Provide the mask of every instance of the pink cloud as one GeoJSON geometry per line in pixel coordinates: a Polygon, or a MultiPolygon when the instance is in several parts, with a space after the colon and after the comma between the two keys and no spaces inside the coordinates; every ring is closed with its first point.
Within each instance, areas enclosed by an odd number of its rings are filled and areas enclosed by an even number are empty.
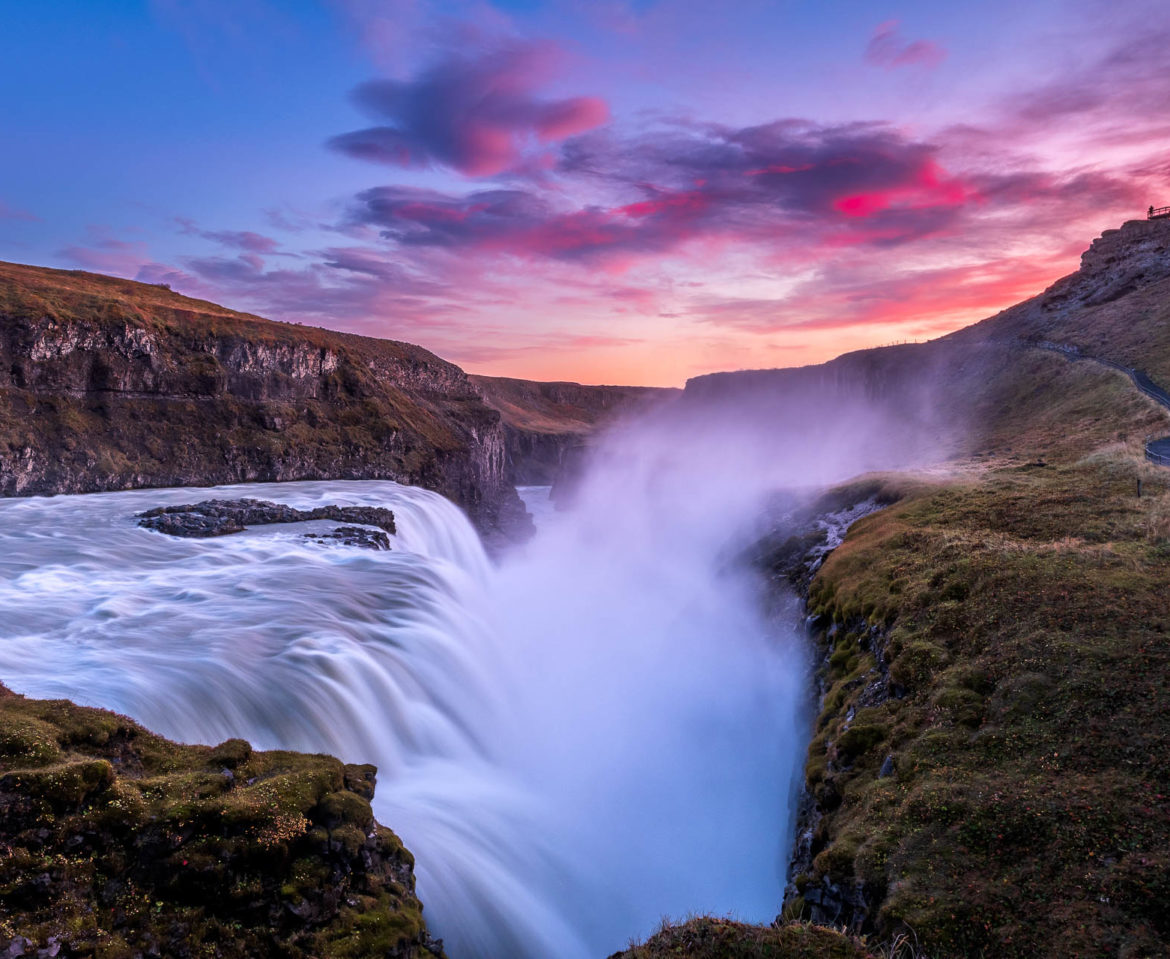
{"type": "Polygon", "coordinates": [[[935,160],[931,159],[924,162],[915,172],[909,181],[882,189],[839,197],[833,203],[833,208],[849,217],[867,218],[896,207],[914,210],[923,210],[937,207],[960,206],[979,198],[979,194],[959,178],[947,175],[935,160]]]}
{"type": "Polygon", "coordinates": [[[15,208],[0,200],[0,219],[6,219],[27,221],[32,222],[39,221],[40,218],[28,211],[21,209],[15,208]]]}
{"type": "Polygon", "coordinates": [[[946,50],[934,42],[923,40],[907,42],[899,35],[899,21],[891,20],[880,24],[876,29],[866,49],[866,59],[872,64],[890,69],[906,66],[938,67],[946,57],[946,50]]]}
{"type": "Polygon", "coordinates": [[[334,149],[359,159],[403,168],[445,166],[468,176],[483,177],[533,168],[534,143],[553,144],[605,124],[610,114],[603,99],[585,96],[548,100],[539,98],[535,92],[558,70],[558,49],[549,43],[515,43],[469,58],[453,54],[410,81],[380,80],[364,83],[354,91],[354,100],[365,112],[388,123],[333,137],[328,144],[334,149]]]}

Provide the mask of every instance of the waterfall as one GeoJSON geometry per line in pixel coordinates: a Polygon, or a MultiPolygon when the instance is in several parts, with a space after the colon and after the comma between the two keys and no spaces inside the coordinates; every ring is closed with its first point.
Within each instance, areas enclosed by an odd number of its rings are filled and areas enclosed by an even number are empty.
{"type": "MultiPolygon", "coordinates": [[[[790,829],[791,799],[806,740],[801,708],[808,677],[795,602],[788,616],[764,618],[759,585],[734,558],[753,533],[764,493],[779,485],[818,482],[857,471],[856,445],[847,464],[831,463],[813,446],[762,444],[725,423],[687,440],[651,419],[616,431],[599,449],[568,513],[536,509],[542,526],[535,540],[493,564],[461,511],[436,494],[383,481],[299,482],[0,500],[0,679],[18,692],[114,709],[174,739],[212,743],[240,735],[259,747],[322,751],[380,767],[375,812],[416,854],[418,888],[433,934],[443,937],[452,959],[597,959],[652,931],[661,917],[707,912],[766,922],[779,910],[790,829]],[[156,506],[247,496],[308,508],[326,504],[387,506],[399,525],[389,552],[310,542],[303,534],[329,523],[269,526],[210,540],[177,539],[136,527],[134,513],[156,506]]],[[[523,492],[535,508],[548,491],[523,492]]]]}

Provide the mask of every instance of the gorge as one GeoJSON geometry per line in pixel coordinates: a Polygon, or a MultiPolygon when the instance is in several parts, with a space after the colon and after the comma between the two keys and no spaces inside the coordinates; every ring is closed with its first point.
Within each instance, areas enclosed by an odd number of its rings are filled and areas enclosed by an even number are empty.
{"type": "Polygon", "coordinates": [[[241,736],[258,748],[321,751],[379,767],[374,813],[397,831],[417,858],[418,889],[430,928],[453,957],[608,955],[665,916],[699,910],[769,921],[782,895],[793,799],[807,734],[807,654],[800,603],[774,594],[766,607],[758,574],[740,555],[760,532],[763,513],[783,523],[778,488],[799,497],[858,468],[891,463],[890,424],[857,406],[816,412],[830,430],[811,440],[796,409],[785,423],[691,411],[676,402],[620,423],[600,443],[569,511],[545,515],[537,537],[490,565],[475,532],[455,506],[434,493],[385,481],[324,481],[10,499],[0,503],[6,638],[0,653],[0,674],[15,692],[114,709],[169,737],[210,743],[241,736]],[[180,539],[138,526],[137,514],[201,500],[234,501],[271,500],[306,511],[288,518],[355,514],[353,507],[384,507],[395,514],[389,552],[314,543],[326,520],[260,525],[209,539],[180,539]]]}
{"type": "MultiPolygon", "coordinates": [[[[456,370],[392,344],[401,362],[424,364],[412,393],[402,370],[393,393],[367,371],[378,346],[354,345],[352,390],[314,372],[250,368],[236,328],[209,339],[223,380],[180,391],[157,350],[131,355],[123,372],[94,374],[98,344],[25,314],[8,324],[12,357],[35,356],[3,384],[10,455],[39,465],[4,476],[50,495],[0,500],[0,678],[16,693],[114,709],[177,741],[224,745],[202,756],[197,789],[236,790],[232,742],[244,737],[258,749],[320,751],[379,768],[372,810],[410,849],[428,930],[451,957],[602,956],[692,910],[768,924],[780,909],[800,786],[817,811],[784,916],[847,923],[872,936],[922,935],[931,956],[1073,954],[1085,941],[1149,952],[1164,924],[1152,893],[1165,876],[1159,678],[1163,673],[1166,479],[1142,460],[1142,440],[1165,416],[1120,374],[1034,347],[1047,339],[1155,351],[1147,365],[1160,375],[1166,283],[1164,234],[1127,226],[1072,279],[983,325],[925,344],[851,354],[817,368],[710,376],[611,419],[591,443],[564,510],[547,509],[545,488],[521,490],[540,528],[531,542],[496,542],[493,562],[468,514],[490,538],[501,530],[476,511],[486,489],[512,488],[501,416],[456,370]],[[182,477],[150,471],[160,458],[106,475],[102,456],[132,452],[152,403],[179,409],[174,436],[183,436],[185,402],[228,416],[257,456],[278,387],[297,425],[329,437],[320,458],[221,465],[209,430],[182,477]],[[214,539],[181,539],[138,526],[137,514],[180,504],[248,498],[286,505],[321,519],[258,525],[214,539]],[[810,699],[813,648],[782,557],[807,548],[808,514],[879,502],[888,508],[859,520],[807,587],[825,686],[818,716],[810,699]],[[395,422],[390,459],[353,479],[344,456],[360,456],[364,402],[423,410],[395,422]],[[329,537],[340,519],[360,525],[371,507],[394,513],[378,527],[391,549],[362,549],[329,537]],[[1056,888],[1064,910],[1021,919],[1056,888]],[[53,329],[47,355],[18,337],[53,329]],[[74,418],[100,423],[88,450],[74,418]],[[1110,288],[1110,297],[1063,297],[1069,289],[1110,288]],[[124,395],[105,400],[111,376],[124,395]]],[[[64,731],[42,757],[18,724],[5,728],[0,804],[14,809],[30,776],[56,777],[77,766],[69,750],[108,749],[64,731]]],[[[385,855],[399,881],[396,954],[348,944],[325,955],[436,955],[411,908],[401,860],[385,855]]],[[[677,941],[802,935],[803,924],[752,927],[696,921],[677,941]]],[[[371,779],[334,770],[325,799],[304,802],[305,827],[344,831],[322,808],[371,779]]],[[[112,822],[123,796],[90,761],[98,782],[80,793],[77,809],[112,822]]],[[[296,914],[318,932],[328,926],[293,881],[267,890],[279,915],[296,914]]],[[[815,956],[864,955],[867,947],[818,928],[815,956]]],[[[630,955],[676,954],[669,929],[630,955]]],[[[251,336],[299,336],[247,318],[251,336]]],[[[153,778],[125,768],[130,790],[153,790],[153,778]]],[[[10,888],[34,897],[40,866],[10,888]]],[[[35,862],[36,829],[20,834],[35,862]]],[[[149,311],[118,324],[150,327],[149,311]]],[[[263,788],[261,771],[237,787],[263,788]]]]}

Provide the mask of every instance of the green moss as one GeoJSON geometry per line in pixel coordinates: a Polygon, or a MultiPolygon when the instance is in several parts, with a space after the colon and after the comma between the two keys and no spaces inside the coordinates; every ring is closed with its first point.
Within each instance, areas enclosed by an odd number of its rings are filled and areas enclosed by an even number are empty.
{"type": "Polygon", "coordinates": [[[838,837],[814,858],[814,867],[818,875],[827,876],[836,882],[852,880],[855,874],[854,863],[864,837],[854,833],[838,837]]]}
{"type": "Polygon", "coordinates": [[[842,762],[849,762],[861,755],[886,739],[888,735],[888,729],[884,725],[876,724],[863,724],[859,723],[849,727],[835,742],[837,753],[842,762]]]}
{"type": "Polygon", "coordinates": [[[120,716],[67,703],[27,700],[0,689],[0,809],[0,848],[0,931],[17,930],[42,949],[55,939],[69,955],[214,955],[230,959],[273,954],[293,959],[387,954],[414,959],[441,955],[429,945],[411,875],[413,860],[393,833],[374,824],[370,804],[374,767],[348,767],[331,757],[282,752],[256,753],[240,739],[212,748],[169,743],[120,716]]]}
{"type": "Polygon", "coordinates": [[[352,825],[364,830],[373,822],[373,814],[368,800],[351,792],[345,791],[338,791],[325,796],[317,805],[316,814],[319,820],[329,828],[335,828],[345,825],[352,825]]]}
{"type": "Polygon", "coordinates": [[[243,739],[230,739],[213,748],[208,758],[208,764],[234,770],[238,768],[249,760],[252,754],[252,746],[243,739]]]}
{"type": "Polygon", "coordinates": [[[1145,466],[1123,447],[1028,471],[1008,466],[914,491],[856,528],[826,562],[809,590],[812,604],[838,624],[829,664],[829,685],[806,767],[806,780],[822,806],[819,849],[810,878],[863,881],[875,934],[888,937],[908,924],[934,959],[984,954],[1007,957],[1158,954],[1166,931],[1154,908],[1170,859],[1163,798],[1170,794],[1170,768],[1159,746],[1170,736],[1170,716],[1159,707],[1170,672],[1170,625],[1164,600],[1170,584],[1170,559],[1159,550],[1170,509],[1170,477],[1145,466]],[[882,637],[890,682],[899,695],[866,710],[860,700],[881,670],[847,631],[865,611],[886,624],[882,637]],[[891,754],[896,774],[878,780],[875,770],[891,754]],[[1134,495],[1136,475],[1143,476],[1143,498],[1134,495]]]}
{"type": "Polygon", "coordinates": [[[50,766],[26,770],[16,770],[6,773],[0,780],[0,792],[20,793],[46,802],[54,808],[63,809],[76,806],[88,798],[110,788],[114,781],[114,769],[106,759],[75,759],[50,766]]]}
{"type": "Polygon", "coordinates": [[[890,664],[890,676],[893,681],[906,688],[919,688],[930,680],[948,660],[948,654],[942,646],[925,640],[914,640],[904,646],[890,664]]]}
{"type": "Polygon", "coordinates": [[[51,724],[29,717],[9,715],[6,711],[0,710],[0,760],[6,765],[30,767],[43,766],[57,761],[61,755],[61,749],[57,741],[56,730],[51,724]]]}

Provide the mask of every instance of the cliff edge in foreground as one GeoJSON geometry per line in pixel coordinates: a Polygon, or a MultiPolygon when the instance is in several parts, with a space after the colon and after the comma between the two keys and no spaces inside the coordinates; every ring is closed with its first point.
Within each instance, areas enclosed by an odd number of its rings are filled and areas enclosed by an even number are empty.
{"type": "Polygon", "coordinates": [[[413,859],[395,835],[372,818],[375,767],[343,764],[332,757],[284,752],[254,752],[244,740],[230,740],[216,747],[179,745],[162,739],[123,716],[62,701],[31,701],[0,686],[0,949],[13,956],[188,957],[392,957],[396,959],[442,959],[442,945],[428,936],[414,889],[413,859]]]}

